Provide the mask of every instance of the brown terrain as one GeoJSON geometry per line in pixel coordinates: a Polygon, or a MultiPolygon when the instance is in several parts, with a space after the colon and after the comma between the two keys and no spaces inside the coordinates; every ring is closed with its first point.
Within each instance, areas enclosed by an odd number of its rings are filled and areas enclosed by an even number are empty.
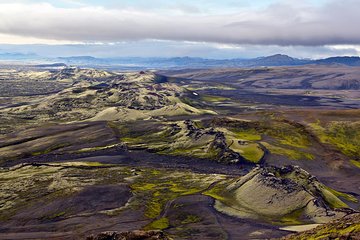
{"type": "Polygon", "coordinates": [[[343,239],[359,239],[360,161],[360,119],[358,85],[359,68],[339,66],[313,66],[169,71],[155,72],[112,72],[90,69],[68,68],[13,68],[9,67],[0,69],[0,239],[272,239],[343,239]]]}

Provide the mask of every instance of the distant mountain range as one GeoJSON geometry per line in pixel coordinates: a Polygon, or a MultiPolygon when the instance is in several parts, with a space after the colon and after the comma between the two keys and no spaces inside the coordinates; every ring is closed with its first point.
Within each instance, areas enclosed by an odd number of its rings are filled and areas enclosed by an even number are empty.
{"type": "Polygon", "coordinates": [[[171,69],[190,68],[241,67],[254,67],[287,66],[296,66],[312,64],[330,65],[335,64],[350,66],[360,66],[360,57],[333,57],[322,59],[313,60],[309,59],[303,59],[293,58],[289,56],[280,54],[269,56],[250,59],[237,58],[233,59],[211,59],[188,57],[160,58],[127,57],[109,58],[98,58],[90,56],[80,56],[66,57],[48,58],[39,56],[35,54],[9,53],[0,53],[0,60],[10,61],[39,62],[45,64],[62,63],[68,65],[73,65],[81,67],[90,67],[110,69],[171,69]]]}
{"type": "Polygon", "coordinates": [[[8,52],[2,53],[0,51],[0,60],[6,60],[10,61],[23,60],[37,59],[41,57],[35,54],[29,53],[31,54],[17,53],[6,53],[8,52]]]}

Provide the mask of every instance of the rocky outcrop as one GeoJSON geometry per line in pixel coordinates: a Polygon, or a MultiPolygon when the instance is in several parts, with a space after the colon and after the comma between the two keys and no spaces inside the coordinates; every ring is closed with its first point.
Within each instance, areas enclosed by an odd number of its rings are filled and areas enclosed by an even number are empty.
{"type": "Polygon", "coordinates": [[[171,238],[166,237],[164,233],[161,231],[143,231],[137,230],[139,231],[119,232],[104,232],[97,235],[92,235],[86,238],[88,240],[167,240],[171,238]]]}
{"type": "Polygon", "coordinates": [[[214,148],[219,150],[219,160],[220,162],[229,163],[237,163],[245,159],[238,153],[231,150],[226,142],[226,138],[223,132],[218,132],[215,134],[215,138],[213,143],[212,144],[212,145],[214,148]]]}
{"type": "Polygon", "coordinates": [[[219,210],[232,215],[237,215],[243,217],[261,217],[265,219],[277,219],[281,222],[285,222],[290,218],[293,222],[320,223],[326,223],[332,220],[345,216],[347,213],[352,211],[343,201],[338,198],[335,191],[319,182],[315,177],[299,167],[295,166],[287,166],[282,168],[274,167],[258,167],[254,169],[246,175],[234,181],[223,189],[221,195],[225,197],[221,204],[217,206],[219,210]]]}
{"type": "Polygon", "coordinates": [[[218,153],[216,157],[219,162],[228,163],[237,163],[245,159],[238,153],[230,149],[226,141],[226,138],[224,133],[220,131],[217,131],[213,128],[198,128],[195,123],[191,120],[185,120],[184,123],[187,129],[187,136],[194,138],[196,140],[200,139],[201,137],[206,135],[213,136],[215,136],[214,137],[213,141],[209,144],[209,150],[213,149],[212,150],[218,153]]]}

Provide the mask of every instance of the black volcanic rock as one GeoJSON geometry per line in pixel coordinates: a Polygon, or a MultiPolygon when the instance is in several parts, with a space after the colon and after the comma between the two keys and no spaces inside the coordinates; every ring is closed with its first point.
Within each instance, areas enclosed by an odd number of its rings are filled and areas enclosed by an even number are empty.
{"type": "Polygon", "coordinates": [[[119,232],[121,233],[115,232],[104,232],[97,235],[92,235],[86,238],[88,240],[168,240],[169,238],[165,236],[163,232],[161,231],[131,231],[127,232],[119,232]]]}

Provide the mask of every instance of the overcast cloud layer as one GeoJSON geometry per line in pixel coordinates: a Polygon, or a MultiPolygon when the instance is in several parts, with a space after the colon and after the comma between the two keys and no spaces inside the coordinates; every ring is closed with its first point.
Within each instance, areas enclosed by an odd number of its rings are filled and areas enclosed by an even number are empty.
{"type": "Polygon", "coordinates": [[[175,8],[167,11],[163,9],[157,10],[153,8],[148,10],[141,8],[112,8],[81,4],[71,7],[57,7],[49,3],[37,3],[22,1],[15,3],[0,3],[0,33],[7,37],[10,44],[12,36],[31,39],[41,39],[76,42],[112,42],[151,39],[182,41],[220,43],[227,44],[247,44],[288,46],[292,45],[305,46],[316,46],[344,44],[360,44],[360,32],[358,28],[360,21],[360,0],[344,0],[332,1],[319,5],[308,4],[292,0],[290,1],[279,1],[264,8],[239,8],[236,13],[222,13],[217,15],[213,13],[204,13],[182,5],[181,10],[175,8]]]}

